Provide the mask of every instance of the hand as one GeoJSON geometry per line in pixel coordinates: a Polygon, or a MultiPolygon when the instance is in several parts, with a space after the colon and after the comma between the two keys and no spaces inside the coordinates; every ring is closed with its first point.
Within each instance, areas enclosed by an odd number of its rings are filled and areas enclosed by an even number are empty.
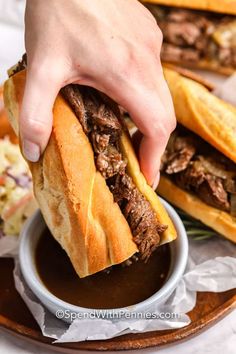
{"type": "Polygon", "coordinates": [[[136,0],[32,0],[28,0],[25,17],[26,25],[25,34],[26,48],[28,60],[26,85],[20,117],[20,133],[25,156],[28,160],[37,161],[47,144],[51,132],[52,122],[52,107],[60,88],[70,83],[76,83],[91,86],[107,94],[128,111],[142,134],[139,155],[141,168],[149,183],[157,185],[159,177],[159,170],[160,160],[166,146],[170,134],[175,127],[175,117],[171,97],[163,75],[160,60],[160,50],[162,42],[162,35],[154,18],[147,9],[136,0]]]}

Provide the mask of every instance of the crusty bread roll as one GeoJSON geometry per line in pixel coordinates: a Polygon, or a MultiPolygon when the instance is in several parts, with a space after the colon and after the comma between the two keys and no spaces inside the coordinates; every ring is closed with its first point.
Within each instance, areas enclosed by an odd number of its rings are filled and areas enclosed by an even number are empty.
{"type": "Polygon", "coordinates": [[[185,0],[145,0],[142,2],[158,4],[167,6],[182,7],[192,9],[210,11],[228,14],[235,15],[236,15],[236,1],[234,0],[191,0],[193,1],[185,0]]]}
{"type": "MultiPolygon", "coordinates": [[[[192,80],[192,73],[187,70],[177,72],[168,68],[164,68],[164,74],[171,92],[178,122],[201,137],[233,161],[236,162],[236,141],[235,137],[236,125],[236,108],[220,99],[215,96],[204,86],[204,80],[197,78],[198,82],[192,80]]],[[[161,196],[193,217],[200,220],[205,224],[212,228],[230,240],[236,243],[236,219],[227,212],[220,210],[208,205],[202,201],[195,195],[178,187],[166,176],[162,174],[158,188],[158,192],[161,196]]]]}
{"type": "Polygon", "coordinates": [[[170,69],[170,70],[180,74],[182,76],[192,80],[199,83],[209,90],[209,91],[213,91],[215,89],[215,85],[210,81],[208,79],[193,71],[178,65],[171,63],[164,63],[163,65],[164,71],[166,70],[168,76],[168,70],[165,69],[170,69]]]}
{"type": "Polygon", "coordinates": [[[197,134],[236,163],[236,141],[235,137],[236,127],[236,108],[217,97],[201,84],[194,81],[172,70],[165,68],[164,72],[172,97],[178,122],[184,126],[197,134]]]}
{"type": "MultiPolygon", "coordinates": [[[[218,61],[214,60],[206,60],[202,59],[196,62],[189,62],[182,60],[181,62],[177,60],[173,63],[175,64],[182,67],[192,69],[200,69],[212,71],[222,75],[229,76],[236,72],[235,68],[229,66],[225,67],[221,65],[218,61]]],[[[163,64],[170,64],[172,63],[165,62],[163,64]]]]}
{"type": "Polygon", "coordinates": [[[236,220],[228,213],[208,205],[202,201],[195,195],[189,193],[183,190],[174,184],[171,180],[164,176],[161,176],[160,181],[158,188],[158,193],[164,198],[190,215],[194,218],[199,220],[219,233],[224,236],[228,239],[236,243],[236,220]]]}
{"type": "MultiPolygon", "coordinates": [[[[53,126],[51,135],[48,145],[39,162],[35,163],[29,163],[33,178],[35,195],[47,224],[52,234],[66,251],[76,271],[81,278],[126,260],[139,250],[133,240],[130,228],[118,205],[114,203],[113,196],[101,174],[96,171],[92,147],[77,118],[63,98],[59,95],[55,102],[53,110],[53,126]]],[[[139,166],[128,137],[123,135],[121,145],[128,161],[130,174],[134,179],[138,188],[149,201],[158,215],[157,216],[160,222],[169,226],[163,234],[161,242],[165,243],[176,238],[176,232],[172,223],[154,191],[148,185],[140,171],[139,166]]],[[[25,71],[21,71],[6,81],[4,89],[4,99],[14,131],[18,132],[18,119],[25,83],[25,71]]]]}

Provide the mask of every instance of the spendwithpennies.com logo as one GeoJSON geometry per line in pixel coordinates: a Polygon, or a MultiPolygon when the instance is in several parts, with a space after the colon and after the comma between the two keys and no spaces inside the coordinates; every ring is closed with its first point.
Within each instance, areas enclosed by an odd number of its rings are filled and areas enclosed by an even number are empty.
{"type": "Polygon", "coordinates": [[[160,313],[154,312],[134,312],[130,311],[120,310],[114,311],[116,310],[107,311],[99,310],[95,310],[87,312],[73,312],[69,310],[58,309],[56,312],[56,318],[60,319],[72,321],[76,319],[123,319],[160,319],[164,320],[171,319],[178,319],[182,316],[180,314],[167,312],[158,312],[160,313]]]}

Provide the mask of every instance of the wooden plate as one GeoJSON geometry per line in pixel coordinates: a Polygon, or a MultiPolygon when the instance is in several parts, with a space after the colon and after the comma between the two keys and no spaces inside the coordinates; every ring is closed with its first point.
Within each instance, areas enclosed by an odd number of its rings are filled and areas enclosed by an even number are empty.
{"type": "MultiPolygon", "coordinates": [[[[179,341],[197,333],[204,328],[223,316],[236,306],[236,289],[221,293],[198,293],[197,302],[196,306],[189,314],[192,321],[190,325],[181,329],[174,330],[156,331],[139,334],[131,334],[125,335],[104,341],[89,341],[76,343],[52,344],[52,339],[43,336],[39,327],[14,286],[13,273],[14,264],[12,259],[8,259],[0,258],[0,327],[15,334],[29,341],[36,342],[44,347],[63,353],[78,353],[78,349],[83,350],[115,350],[138,349],[156,346],[161,346],[179,341]]],[[[5,112],[2,108],[1,104],[2,98],[2,90],[0,86],[0,138],[7,133],[15,144],[17,140],[6,118],[5,112]]]]}
{"type": "Polygon", "coordinates": [[[198,293],[197,303],[195,307],[189,314],[191,318],[192,322],[189,326],[180,329],[174,330],[156,331],[139,334],[131,334],[125,335],[108,340],[90,341],[76,343],[52,344],[52,339],[43,336],[37,324],[26,306],[14,287],[13,272],[14,263],[12,259],[2,258],[0,261],[0,326],[17,335],[23,337],[29,341],[36,341],[43,346],[64,353],[77,353],[78,349],[82,350],[113,350],[138,349],[156,346],[161,346],[179,341],[197,333],[204,328],[212,324],[223,316],[236,306],[236,289],[230,291],[219,293],[212,293],[206,292],[198,293]]]}

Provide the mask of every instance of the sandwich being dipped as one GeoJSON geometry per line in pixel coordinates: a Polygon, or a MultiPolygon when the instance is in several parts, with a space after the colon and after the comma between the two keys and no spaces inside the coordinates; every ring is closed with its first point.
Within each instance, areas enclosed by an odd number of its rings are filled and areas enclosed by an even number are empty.
{"type": "MultiPolygon", "coordinates": [[[[106,96],[91,88],[77,85],[68,85],[62,89],[55,102],[53,110],[53,126],[51,136],[47,148],[38,162],[29,164],[33,176],[34,192],[46,222],[52,234],[65,250],[69,257],[78,275],[84,277],[102,270],[115,264],[124,262],[129,263],[132,256],[137,253],[142,260],[146,261],[154,250],[161,244],[172,241],[176,238],[176,232],[172,223],[154,191],[147,183],[141,172],[124,123],[120,116],[118,106],[106,96]]],[[[26,78],[25,59],[9,72],[10,79],[6,81],[4,89],[4,100],[14,130],[18,133],[18,117],[26,78]]]]}

